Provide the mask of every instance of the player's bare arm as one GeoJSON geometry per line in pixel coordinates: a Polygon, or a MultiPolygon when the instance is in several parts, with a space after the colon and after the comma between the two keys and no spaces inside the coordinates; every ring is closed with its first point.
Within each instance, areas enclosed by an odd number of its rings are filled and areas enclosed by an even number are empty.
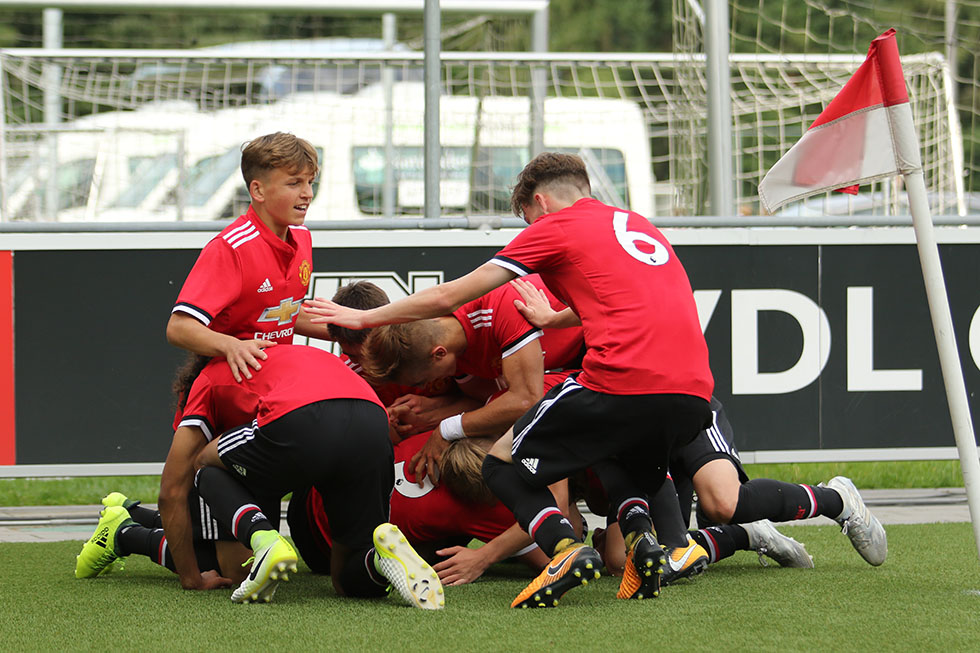
{"type": "Polygon", "coordinates": [[[466,302],[477,298],[514,278],[514,273],[492,263],[485,263],[475,270],[458,279],[425,289],[389,304],[364,311],[344,307],[324,298],[316,298],[305,303],[304,307],[311,315],[312,324],[333,324],[354,329],[370,328],[387,324],[401,323],[447,315],[466,302]]]}
{"type": "MultiPolygon", "coordinates": [[[[486,405],[462,415],[461,424],[464,437],[499,436],[539,400],[543,393],[543,356],[540,343],[534,340],[502,360],[502,374],[507,384],[507,391],[486,405]]],[[[409,463],[414,470],[420,486],[427,473],[433,478],[443,453],[448,446],[448,442],[443,438],[441,424],[433,432],[428,441],[409,463]]]]}
{"type": "MultiPolygon", "coordinates": [[[[433,566],[444,585],[461,585],[473,582],[480,577],[490,565],[508,558],[532,544],[533,540],[516,523],[510,528],[477,549],[459,546],[455,546],[441,549],[435,553],[448,558],[433,566]]],[[[519,557],[534,570],[538,571],[546,565],[549,559],[538,547],[519,557]]]]}
{"type": "Polygon", "coordinates": [[[167,339],[171,344],[204,356],[225,357],[234,377],[239,383],[243,377],[252,379],[251,370],[261,370],[261,360],[265,360],[268,356],[261,350],[277,344],[273,341],[260,339],[242,340],[212,330],[191,316],[178,311],[171,314],[167,327],[167,339]]]}
{"type": "Polygon", "coordinates": [[[181,426],[175,433],[161,477],[161,485],[159,497],[159,509],[168,544],[182,587],[189,590],[204,590],[230,587],[233,581],[215,574],[202,574],[198,566],[193,546],[193,532],[188,505],[188,496],[193,486],[195,470],[194,461],[206,445],[207,441],[202,431],[197,427],[181,426]]]}
{"type": "Polygon", "coordinates": [[[554,311],[547,296],[543,290],[524,280],[517,278],[510,282],[521,296],[523,301],[514,300],[515,306],[530,323],[539,328],[564,328],[582,325],[578,315],[569,307],[559,312],[554,311]]]}

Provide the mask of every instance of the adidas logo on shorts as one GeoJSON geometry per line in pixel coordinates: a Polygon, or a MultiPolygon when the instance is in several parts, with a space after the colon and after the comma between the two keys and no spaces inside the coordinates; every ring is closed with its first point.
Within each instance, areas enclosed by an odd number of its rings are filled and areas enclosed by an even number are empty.
{"type": "Polygon", "coordinates": [[[536,474],[537,469],[539,462],[539,458],[525,458],[520,461],[532,474],[536,474]]]}
{"type": "Polygon", "coordinates": [[[275,290],[267,277],[256,292],[261,293],[270,292],[275,290]]]}
{"type": "Polygon", "coordinates": [[[233,464],[232,466],[234,470],[242,476],[246,476],[246,470],[247,469],[242,466],[237,464],[233,464]]]}

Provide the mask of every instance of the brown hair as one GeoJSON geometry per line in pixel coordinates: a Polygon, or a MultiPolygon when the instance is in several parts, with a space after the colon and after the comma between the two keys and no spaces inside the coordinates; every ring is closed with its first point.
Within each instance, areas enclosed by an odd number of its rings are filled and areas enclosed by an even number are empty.
{"type": "Polygon", "coordinates": [[[277,132],[259,137],[242,145],[241,170],[247,187],[253,179],[274,169],[282,169],[291,174],[296,174],[309,169],[315,177],[319,171],[316,149],[307,141],[289,133],[277,132]]]}
{"type": "MultiPolygon", "coordinates": [[[[361,280],[340,287],[331,300],[340,305],[360,310],[375,308],[389,303],[389,299],[385,292],[378,286],[368,281],[361,280]]],[[[327,328],[330,338],[339,343],[363,344],[371,332],[370,328],[357,330],[339,326],[334,324],[328,324],[327,328]]]]}
{"type": "Polygon", "coordinates": [[[523,216],[524,207],[530,205],[535,192],[546,185],[563,184],[571,185],[584,194],[590,194],[590,184],[586,167],[582,159],[576,155],[552,152],[544,152],[533,158],[519,174],[511,198],[511,207],[514,214],[519,217],[523,216]]]}
{"type": "Polygon", "coordinates": [[[420,374],[429,363],[430,353],[440,334],[440,329],[436,319],[424,320],[383,326],[372,329],[364,344],[362,367],[371,378],[379,381],[400,383],[414,380],[410,378],[420,374]]]}
{"type": "Polygon", "coordinates": [[[443,454],[440,464],[440,480],[452,493],[465,502],[481,504],[494,504],[497,499],[486,484],[482,475],[482,465],[487,452],[481,445],[478,438],[465,438],[451,442],[443,454]]]}

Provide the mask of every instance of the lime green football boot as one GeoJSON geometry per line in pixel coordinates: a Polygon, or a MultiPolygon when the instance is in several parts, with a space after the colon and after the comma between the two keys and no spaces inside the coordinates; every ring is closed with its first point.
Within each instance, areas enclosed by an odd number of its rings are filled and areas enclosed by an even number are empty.
{"type": "Polygon", "coordinates": [[[128,511],[121,506],[111,506],[104,509],[101,513],[101,517],[93,535],[83,546],[81,551],[76,558],[75,578],[91,578],[97,576],[111,564],[121,557],[117,551],[116,537],[122,528],[129,525],[138,525],[130,517],[128,511]]]}

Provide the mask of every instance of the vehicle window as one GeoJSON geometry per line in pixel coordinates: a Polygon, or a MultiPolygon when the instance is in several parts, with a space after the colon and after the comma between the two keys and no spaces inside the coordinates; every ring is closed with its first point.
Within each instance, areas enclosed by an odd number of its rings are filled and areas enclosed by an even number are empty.
{"type": "Polygon", "coordinates": [[[128,161],[130,176],[127,186],[109,205],[113,208],[132,208],[139,207],[142,203],[164,178],[167,174],[177,167],[177,158],[176,153],[171,152],[152,157],[131,157],[128,161]]]}
{"type": "MultiPolygon", "coordinates": [[[[469,147],[448,147],[442,149],[440,196],[442,213],[509,213],[510,193],[517,175],[528,160],[528,147],[478,147],[475,152],[469,147]]],[[[594,196],[611,205],[629,207],[629,197],[623,152],[610,148],[553,148],[557,151],[577,154],[584,159],[588,168],[594,196]]],[[[356,195],[359,209],[365,214],[376,215],[381,214],[385,161],[383,147],[354,147],[352,156],[356,195]]],[[[396,214],[419,214],[424,194],[423,147],[395,147],[396,214]]]]}

